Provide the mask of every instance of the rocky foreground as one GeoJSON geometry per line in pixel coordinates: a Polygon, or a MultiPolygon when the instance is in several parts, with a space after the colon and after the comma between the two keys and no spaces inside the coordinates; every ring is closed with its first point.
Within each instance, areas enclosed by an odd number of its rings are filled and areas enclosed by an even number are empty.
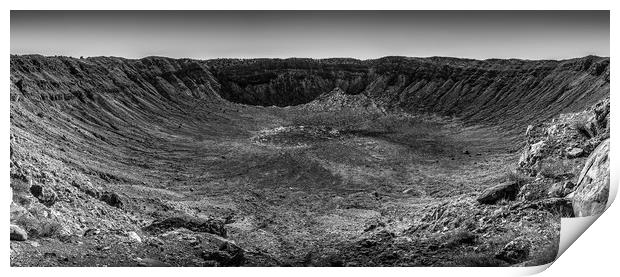
{"type": "Polygon", "coordinates": [[[594,215],[603,211],[609,194],[609,58],[591,57],[562,61],[477,60],[390,57],[366,61],[346,59],[230,60],[199,61],[150,58],[135,60],[102,57],[79,59],[63,57],[11,56],[11,266],[523,266],[547,263],[556,257],[561,217],[594,215]]]}

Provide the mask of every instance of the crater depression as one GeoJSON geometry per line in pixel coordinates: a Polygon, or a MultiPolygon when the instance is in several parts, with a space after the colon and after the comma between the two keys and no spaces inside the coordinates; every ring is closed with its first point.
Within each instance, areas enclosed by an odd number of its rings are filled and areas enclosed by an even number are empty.
{"type": "Polygon", "coordinates": [[[556,124],[595,113],[609,98],[609,59],[593,56],[561,61],[485,60],[391,57],[363,61],[351,59],[240,59],[196,60],[153,57],[136,60],[108,57],[76,58],[11,55],[11,223],[25,236],[14,240],[11,227],[11,265],[16,266],[164,266],[494,266],[543,264],[555,259],[559,237],[559,219],[566,206],[546,194],[553,185],[575,182],[588,154],[605,135],[603,131],[587,136],[569,124],[556,124]],[[568,135],[560,139],[585,152],[569,160],[551,176],[536,177],[536,172],[517,169],[522,149],[536,142],[526,131],[543,136],[551,123],[568,135]],[[475,199],[485,190],[506,182],[545,190],[545,196],[535,197],[534,189],[486,205],[475,199]]]}

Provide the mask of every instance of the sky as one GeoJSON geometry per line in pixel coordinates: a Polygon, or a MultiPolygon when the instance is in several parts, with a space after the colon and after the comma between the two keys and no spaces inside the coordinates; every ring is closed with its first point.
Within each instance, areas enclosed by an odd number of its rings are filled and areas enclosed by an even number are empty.
{"type": "Polygon", "coordinates": [[[34,54],[74,56],[115,56],[129,58],[139,58],[147,56],[160,56],[201,59],[222,58],[277,58],[300,57],[316,58],[345,57],[368,59],[386,56],[404,56],[417,57],[444,56],[479,59],[497,58],[544,59],[564,59],[589,55],[610,56],[609,11],[11,11],[10,35],[11,54],[34,54]]]}

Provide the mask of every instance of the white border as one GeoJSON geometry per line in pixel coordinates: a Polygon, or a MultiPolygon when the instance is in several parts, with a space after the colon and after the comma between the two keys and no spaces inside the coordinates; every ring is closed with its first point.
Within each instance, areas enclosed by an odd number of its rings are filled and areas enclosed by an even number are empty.
{"type": "MultiPolygon", "coordinates": [[[[4,192],[9,180],[9,149],[8,145],[9,111],[8,86],[10,42],[10,9],[127,9],[131,10],[150,9],[162,10],[209,9],[215,10],[238,9],[276,10],[297,9],[355,9],[370,10],[411,9],[422,10],[451,9],[458,10],[513,9],[535,10],[542,9],[566,9],[570,10],[589,9],[611,10],[611,30],[618,30],[617,10],[612,1],[582,0],[547,1],[535,0],[505,1],[454,1],[443,0],[410,2],[404,3],[392,0],[372,1],[365,0],[351,1],[319,0],[298,2],[290,1],[244,1],[234,0],[209,2],[205,1],[168,1],[158,0],[130,2],[126,0],[88,1],[39,1],[2,1],[5,8],[2,17],[4,43],[2,47],[4,51],[2,73],[5,92],[5,101],[0,101],[4,115],[1,128],[6,131],[1,156],[4,162],[0,169],[4,192]]],[[[454,276],[509,276],[531,274],[544,270],[545,266],[534,268],[351,268],[344,269],[328,268],[293,269],[289,268],[173,268],[162,269],[142,268],[117,268],[103,269],[81,268],[74,269],[60,268],[9,268],[9,240],[2,240],[4,251],[0,251],[4,262],[2,270],[5,276],[21,276],[39,275],[52,276],[108,276],[118,274],[147,274],[156,276],[177,275],[207,275],[211,273],[224,275],[281,276],[297,275],[302,276],[334,275],[371,276],[383,275],[388,276],[411,276],[415,275],[454,276]]],[[[620,211],[617,205],[612,205],[587,232],[566,251],[542,276],[610,276],[617,271],[617,250],[620,245],[618,238],[620,211]]],[[[1,222],[8,222],[8,196],[5,192],[3,196],[6,200],[1,222]]],[[[619,184],[614,172],[618,172],[618,163],[612,158],[612,183],[619,184]]],[[[618,122],[612,118],[612,138],[618,137],[618,122]]],[[[613,139],[611,157],[618,157],[620,147],[613,147],[618,139],[613,139]]],[[[611,33],[611,49],[618,45],[617,34],[611,33]]],[[[612,117],[618,110],[616,105],[612,105],[612,117]]],[[[612,76],[616,76],[617,70],[612,66],[612,76]]],[[[612,103],[617,103],[617,99],[612,94],[612,103]]],[[[611,78],[613,89],[616,78],[611,78]]]]}

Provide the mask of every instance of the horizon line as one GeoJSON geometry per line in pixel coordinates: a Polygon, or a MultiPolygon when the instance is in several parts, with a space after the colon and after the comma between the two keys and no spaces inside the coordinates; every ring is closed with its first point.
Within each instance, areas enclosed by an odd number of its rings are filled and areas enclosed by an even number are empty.
{"type": "Polygon", "coordinates": [[[361,61],[367,61],[378,60],[388,58],[405,58],[424,59],[439,58],[454,59],[478,61],[501,60],[539,61],[563,61],[579,59],[590,57],[605,58],[609,59],[611,56],[603,56],[595,54],[590,54],[566,58],[542,58],[536,59],[511,57],[513,58],[475,58],[451,56],[415,56],[393,55],[389,55],[373,58],[338,57],[335,56],[318,58],[314,57],[250,57],[229,57],[207,58],[179,57],[163,56],[155,55],[143,56],[138,58],[109,55],[89,56],[80,56],[80,57],[68,55],[51,55],[34,53],[22,54],[18,54],[10,53],[10,56],[31,56],[54,57],[65,57],[77,59],[102,58],[116,58],[130,60],[140,60],[150,58],[162,58],[182,60],[195,60],[199,61],[220,60],[279,60],[302,59],[320,60],[341,59],[347,59],[361,61]]]}

